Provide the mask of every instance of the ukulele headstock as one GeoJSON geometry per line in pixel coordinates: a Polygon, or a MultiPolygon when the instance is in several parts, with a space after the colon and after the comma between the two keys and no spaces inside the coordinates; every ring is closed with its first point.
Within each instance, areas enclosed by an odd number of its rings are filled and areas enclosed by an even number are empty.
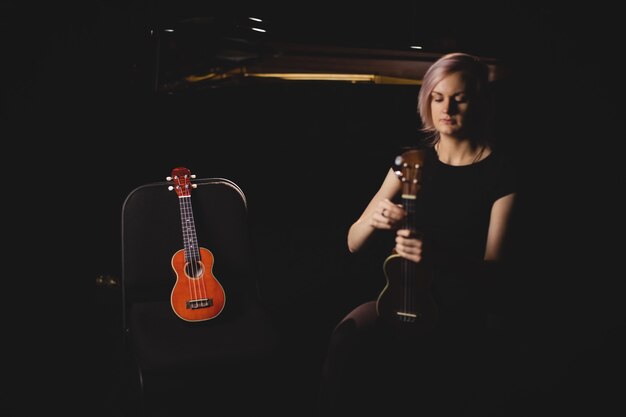
{"type": "Polygon", "coordinates": [[[415,197],[421,188],[421,182],[423,166],[426,154],[424,150],[413,149],[405,152],[402,154],[396,157],[395,162],[396,168],[395,173],[402,182],[402,194],[404,198],[408,198],[415,197]]]}
{"type": "Polygon", "coordinates": [[[167,181],[172,181],[175,185],[167,187],[170,191],[174,189],[179,197],[186,197],[190,196],[191,189],[197,187],[197,185],[191,183],[191,179],[197,178],[195,174],[191,174],[190,170],[184,167],[177,167],[172,170],[170,176],[166,177],[167,181]]]}

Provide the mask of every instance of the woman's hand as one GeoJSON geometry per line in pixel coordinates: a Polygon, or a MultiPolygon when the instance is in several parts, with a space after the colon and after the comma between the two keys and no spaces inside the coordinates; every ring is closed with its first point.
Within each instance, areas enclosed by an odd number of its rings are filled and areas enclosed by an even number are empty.
{"type": "Polygon", "coordinates": [[[370,225],[375,228],[389,230],[398,228],[401,221],[406,217],[406,213],[402,205],[397,205],[388,199],[384,199],[379,202],[373,212],[370,221],[370,225]]]}
{"type": "MultiPolygon", "coordinates": [[[[398,229],[401,223],[406,218],[406,212],[402,205],[397,205],[388,199],[384,199],[379,202],[373,212],[370,222],[371,226],[377,229],[386,229],[384,230],[398,229]]],[[[396,244],[395,248],[395,252],[406,259],[416,262],[420,262],[422,258],[422,240],[412,236],[409,229],[399,229],[397,232],[395,240],[396,244]]]]}
{"type": "Polygon", "coordinates": [[[423,241],[411,235],[411,231],[408,229],[401,229],[397,231],[395,242],[396,242],[395,249],[396,253],[403,257],[416,263],[421,261],[422,257],[422,251],[423,241]]]}

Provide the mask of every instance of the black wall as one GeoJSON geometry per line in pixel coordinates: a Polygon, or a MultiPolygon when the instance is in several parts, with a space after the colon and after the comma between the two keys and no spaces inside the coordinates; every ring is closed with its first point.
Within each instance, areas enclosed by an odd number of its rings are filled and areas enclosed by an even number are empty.
{"type": "MultiPolygon", "coordinates": [[[[399,147],[410,144],[416,136],[415,87],[330,84],[275,84],[245,85],[172,96],[153,94],[147,74],[134,71],[135,52],[143,43],[138,39],[153,12],[148,4],[101,3],[94,6],[32,9],[11,1],[2,7],[2,137],[15,148],[3,152],[3,162],[13,181],[11,191],[27,203],[28,229],[46,231],[33,234],[12,216],[6,217],[17,257],[31,254],[23,247],[44,247],[47,264],[65,272],[68,251],[72,256],[72,274],[89,288],[96,275],[120,276],[120,212],[123,199],[135,186],[164,179],[175,166],[186,166],[200,177],[224,176],[237,182],[247,194],[264,298],[279,310],[303,304],[311,307],[307,322],[316,324],[319,336],[314,355],[324,346],[324,334],[347,309],[376,292],[382,282],[377,271],[381,255],[349,256],[345,247],[345,233],[379,185],[399,147]],[[69,238],[71,246],[59,244],[69,238]]],[[[623,285],[619,268],[622,206],[617,200],[623,187],[619,148],[623,135],[623,82],[617,58],[620,51],[618,14],[600,5],[586,6],[519,5],[501,18],[471,20],[473,14],[455,15],[456,29],[435,25],[435,34],[460,47],[502,57],[515,69],[512,78],[500,87],[498,112],[501,143],[514,151],[524,170],[523,192],[515,230],[521,307],[518,316],[528,334],[528,390],[520,398],[575,410],[593,411],[616,405],[617,385],[610,381],[624,369],[619,336],[624,330],[623,285]],[[483,45],[488,39],[498,39],[490,48],[483,45]],[[482,28],[473,33],[472,23],[482,28]]],[[[95,300],[102,300],[98,324],[106,330],[97,341],[115,340],[115,293],[98,286],[95,300]]],[[[59,281],[41,280],[50,286],[59,281]]]]}

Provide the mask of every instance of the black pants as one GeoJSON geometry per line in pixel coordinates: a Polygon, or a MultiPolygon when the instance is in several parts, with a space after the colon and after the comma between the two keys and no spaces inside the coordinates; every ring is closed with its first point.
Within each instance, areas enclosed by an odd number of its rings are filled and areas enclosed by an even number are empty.
{"type": "Polygon", "coordinates": [[[497,382],[493,373],[492,350],[479,326],[469,323],[453,323],[449,321],[435,332],[426,336],[418,336],[400,332],[381,323],[377,315],[375,300],[361,305],[348,314],[336,327],[330,339],[327,354],[323,368],[319,402],[319,416],[341,416],[378,413],[388,416],[399,415],[448,416],[489,415],[490,392],[488,387],[497,382]]]}

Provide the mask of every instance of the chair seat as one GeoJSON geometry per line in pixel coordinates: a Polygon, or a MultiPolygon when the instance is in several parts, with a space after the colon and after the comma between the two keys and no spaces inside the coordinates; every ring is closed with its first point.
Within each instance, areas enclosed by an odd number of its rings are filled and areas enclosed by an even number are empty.
{"type": "Polygon", "coordinates": [[[247,359],[256,360],[275,351],[277,344],[277,338],[267,313],[258,302],[249,302],[235,314],[231,314],[226,321],[220,315],[210,320],[199,322],[188,322],[181,319],[174,314],[168,301],[153,301],[134,304],[129,314],[130,341],[134,345],[138,363],[145,372],[183,372],[192,369],[202,369],[223,366],[242,365],[247,359]]]}

